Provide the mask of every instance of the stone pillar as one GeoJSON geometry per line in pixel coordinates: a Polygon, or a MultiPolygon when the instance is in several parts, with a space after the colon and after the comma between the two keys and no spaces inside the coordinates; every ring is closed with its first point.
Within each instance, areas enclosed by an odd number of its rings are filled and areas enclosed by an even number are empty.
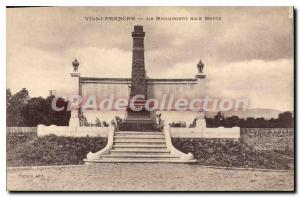
{"type": "Polygon", "coordinates": [[[144,95],[146,100],[147,94],[146,76],[145,73],[144,52],[144,42],[145,32],[143,32],[143,26],[134,26],[134,30],[132,33],[133,43],[132,64],[132,79],[130,96],[131,98],[137,95],[144,95]]]}
{"type": "Polygon", "coordinates": [[[195,75],[196,80],[197,78],[197,83],[201,82],[202,78],[204,80],[206,77],[206,75],[201,73],[199,73],[195,75]]]}
{"type": "Polygon", "coordinates": [[[198,72],[195,76],[196,80],[197,78],[197,83],[199,84],[201,80],[201,79],[205,79],[206,75],[204,74],[203,73],[204,66],[205,66],[203,62],[202,61],[201,59],[197,65],[198,72]]]}
{"type": "Polygon", "coordinates": [[[150,113],[144,109],[145,105],[145,101],[147,98],[147,93],[146,74],[145,70],[144,53],[144,42],[145,32],[143,32],[143,26],[134,26],[134,30],[132,33],[133,42],[132,61],[132,70],[131,81],[130,98],[132,98],[136,96],[142,96],[145,98],[139,98],[133,102],[130,102],[129,106],[135,106],[143,109],[140,111],[133,111],[129,108],[127,111],[127,116],[129,119],[133,117],[139,117],[150,118],[150,113]]]}
{"type": "Polygon", "coordinates": [[[131,83],[130,96],[130,102],[127,108],[127,115],[125,121],[119,124],[120,131],[159,131],[155,123],[155,119],[152,119],[151,113],[146,109],[145,105],[147,97],[147,89],[146,76],[144,54],[144,43],[145,33],[143,30],[143,26],[135,25],[132,34],[133,41],[132,60],[132,68],[131,83]],[[132,108],[136,107],[138,110],[132,108]],[[132,98],[136,98],[133,101],[132,98]]]}
{"type": "MultiPolygon", "coordinates": [[[[73,126],[78,127],[80,126],[79,117],[79,102],[74,102],[70,101],[71,103],[71,115],[69,123],[69,126],[73,126]]],[[[71,74],[72,84],[72,95],[75,101],[76,97],[79,98],[79,85],[80,73],[78,72],[73,72],[69,74],[71,74]]]]}

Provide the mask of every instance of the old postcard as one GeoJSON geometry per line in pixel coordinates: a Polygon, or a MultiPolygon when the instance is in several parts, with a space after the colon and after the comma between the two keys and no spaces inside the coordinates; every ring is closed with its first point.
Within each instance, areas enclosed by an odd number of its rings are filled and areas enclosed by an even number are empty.
{"type": "Polygon", "coordinates": [[[12,7],[7,9],[7,87],[6,91],[7,181],[7,190],[12,191],[294,191],[294,7],[12,7]]]}

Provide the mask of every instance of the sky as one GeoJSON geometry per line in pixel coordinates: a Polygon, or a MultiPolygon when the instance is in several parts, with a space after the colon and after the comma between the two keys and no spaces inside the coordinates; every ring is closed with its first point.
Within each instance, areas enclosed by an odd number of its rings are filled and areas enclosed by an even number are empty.
{"type": "Polygon", "coordinates": [[[71,86],[70,73],[72,69],[71,63],[76,56],[80,63],[79,71],[83,77],[130,77],[131,73],[132,49],[132,39],[131,34],[134,25],[143,25],[146,34],[145,41],[145,63],[148,76],[152,78],[193,78],[197,72],[197,64],[201,58],[205,65],[204,72],[207,77],[209,94],[218,97],[240,98],[245,97],[249,99],[252,108],[266,108],[284,111],[293,109],[293,72],[293,19],[290,8],[286,7],[191,7],[141,7],[137,8],[127,7],[50,7],[46,8],[7,8],[7,87],[14,93],[24,88],[28,89],[31,97],[41,96],[46,97],[53,88],[59,95],[69,91],[71,86]],[[110,16],[142,17],[144,20],[124,21],[88,21],[85,17],[112,17],[110,16]],[[202,17],[202,21],[148,21],[145,17],[202,17]],[[205,21],[203,17],[221,17],[221,20],[211,20],[205,21]]]}

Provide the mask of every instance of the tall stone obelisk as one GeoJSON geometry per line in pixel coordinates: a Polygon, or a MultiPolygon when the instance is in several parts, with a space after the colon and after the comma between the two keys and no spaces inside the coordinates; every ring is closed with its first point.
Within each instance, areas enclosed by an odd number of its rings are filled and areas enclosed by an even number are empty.
{"type": "Polygon", "coordinates": [[[147,89],[146,76],[144,54],[144,42],[145,32],[143,32],[143,26],[134,26],[134,30],[132,33],[133,42],[132,61],[131,89],[130,90],[130,101],[129,105],[127,109],[127,116],[124,122],[120,126],[120,130],[144,131],[150,131],[157,130],[155,126],[155,122],[150,118],[150,112],[145,109],[145,104],[147,97],[147,89]]]}
{"type": "Polygon", "coordinates": [[[130,96],[131,98],[137,95],[144,95],[146,100],[147,94],[147,89],[145,77],[145,71],[144,50],[144,42],[145,32],[143,32],[143,26],[134,26],[134,32],[132,32],[133,41],[132,62],[131,89],[130,96]]]}

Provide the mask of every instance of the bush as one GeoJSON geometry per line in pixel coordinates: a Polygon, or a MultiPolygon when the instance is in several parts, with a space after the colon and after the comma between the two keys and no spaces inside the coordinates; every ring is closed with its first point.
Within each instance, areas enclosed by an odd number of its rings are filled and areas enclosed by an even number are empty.
{"type": "Polygon", "coordinates": [[[186,123],[182,121],[178,121],[180,122],[175,122],[177,123],[173,122],[169,125],[171,126],[170,127],[185,128],[186,128],[186,123]]]}
{"type": "Polygon", "coordinates": [[[27,136],[7,136],[7,166],[26,166],[49,165],[58,165],[83,164],[83,160],[86,156],[88,152],[95,152],[100,150],[104,148],[107,142],[107,138],[91,137],[58,137],[54,135],[45,136],[40,138],[27,136]]]}
{"type": "Polygon", "coordinates": [[[216,166],[233,167],[256,168],[273,169],[289,169],[289,164],[286,159],[286,158],[273,151],[259,151],[243,143],[237,141],[222,139],[184,139],[174,138],[172,140],[175,147],[180,150],[186,153],[191,152],[197,160],[199,164],[206,165],[216,166]]]}

